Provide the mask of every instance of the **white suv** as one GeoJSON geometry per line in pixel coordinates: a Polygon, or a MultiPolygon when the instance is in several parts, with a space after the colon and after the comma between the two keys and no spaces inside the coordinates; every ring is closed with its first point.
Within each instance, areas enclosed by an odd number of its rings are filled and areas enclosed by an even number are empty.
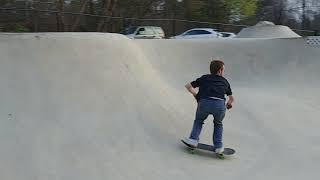
{"type": "Polygon", "coordinates": [[[161,27],[153,26],[131,26],[127,28],[126,28],[122,31],[119,33],[126,36],[131,39],[163,39],[165,36],[163,29],[161,27]]]}

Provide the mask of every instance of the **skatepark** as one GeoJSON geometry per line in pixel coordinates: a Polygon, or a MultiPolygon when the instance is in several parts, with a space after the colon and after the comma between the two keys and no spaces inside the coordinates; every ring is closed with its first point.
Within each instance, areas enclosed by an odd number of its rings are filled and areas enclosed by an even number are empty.
{"type": "MultiPolygon", "coordinates": [[[[0,178],[14,180],[24,179],[43,180],[67,180],[71,179],[86,180],[172,179],[230,180],[234,179],[261,180],[279,179],[284,180],[317,179],[319,175],[318,169],[320,165],[320,134],[319,130],[320,102],[319,89],[320,45],[318,37],[300,37],[284,27],[275,26],[262,33],[270,32],[270,37],[259,38],[259,28],[243,30],[242,37],[229,39],[195,40],[131,40],[119,34],[91,33],[38,33],[18,34],[0,33],[0,52],[1,56],[0,75],[1,102],[0,141],[0,178]],[[226,77],[231,84],[235,99],[234,107],[228,111],[224,120],[224,145],[236,149],[236,155],[224,160],[218,160],[212,153],[202,152],[191,155],[179,140],[189,135],[194,117],[197,103],[185,89],[183,85],[209,72],[209,64],[212,58],[224,60],[226,67],[226,77]]],[[[212,117],[208,117],[201,135],[201,142],[211,144],[212,126],[212,117]]]]}

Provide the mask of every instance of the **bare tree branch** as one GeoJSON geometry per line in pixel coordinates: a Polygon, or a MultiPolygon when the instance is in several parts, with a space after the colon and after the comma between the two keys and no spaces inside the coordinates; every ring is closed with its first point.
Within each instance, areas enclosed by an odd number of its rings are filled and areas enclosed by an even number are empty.
{"type": "MultiPolygon", "coordinates": [[[[118,0],[104,0],[104,3],[102,15],[108,16],[112,16],[115,10],[116,6],[118,0]]],[[[106,20],[104,17],[99,23],[97,27],[97,31],[103,31],[106,21],[106,20]]],[[[108,18],[108,23],[110,20],[110,18],[108,18]]]]}
{"type": "MultiPolygon", "coordinates": [[[[79,25],[81,20],[81,16],[77,16],[79,17],[76,17],[76,19],[71,29],[71,31],[75,31],[76,29],[79,25]]],[[[84,13],[86,9],[87,3],[88,5],[89,0],[82,0],[82,1],[81,5],[82,4],[80,9],[80,13],[84,13]]]]}

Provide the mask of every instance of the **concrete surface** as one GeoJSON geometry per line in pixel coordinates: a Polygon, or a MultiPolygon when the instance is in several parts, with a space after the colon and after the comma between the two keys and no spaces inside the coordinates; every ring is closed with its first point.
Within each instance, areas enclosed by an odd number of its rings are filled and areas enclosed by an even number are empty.
{"type": "Polygon", "coordinates": [[[236,38],[294,38],[301,37],[301,36],[297,34],[292,30],[289,27],[281,25],[276,25],[272,22],[266,21],[262,21],[253,26],[249,26],[251,27],[244,28],[237,34],[236,38]]]}
{"type": "MultiPolygon", "coordinates": [[[[278,39],[245,39],[183,40],[130,40],[120,35],[97,33],[39,33],[35,34],[0,34],[0,89],[1,93],[0,124],[0,180],[88,180],[175,179],[230,180],[234,179],[261,180],[279,179],[288,180],[315,179],[319,178],[320,152],[319,112],[320,108],[319,87],[320,47],[316,44],[310,45],[304,38],[278,39]],[[228,112],[224,121],[225,125],[224,140],[225,145],[237,149],[237,155],[224,161],[215,158],[209,153],[189,154],[179,139],[189,134],[195,113],[196,103],[184,88],[185,83],[190,82],[204,73],[208,73],[210,58],[222,58],[226,64],[226,77],[231,83],[236,101],[232,110],[228,112]]],[[[201,142],[211,143],[212,120],[208,119],[201,136],[201,142]]]]}

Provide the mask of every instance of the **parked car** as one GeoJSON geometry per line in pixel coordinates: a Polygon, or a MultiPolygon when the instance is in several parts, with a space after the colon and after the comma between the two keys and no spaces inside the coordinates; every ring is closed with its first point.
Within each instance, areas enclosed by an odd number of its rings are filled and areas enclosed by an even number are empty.
{"type": "Polygon", "coordinates": [[[163,30],[161,27],[153,26],[131,26],[127,28],[126,28],[122,31],[120,33],[132,39],[161,39],[165,37],[165,35],[163,30]]]}
{"type": "Polygon", "coordinates": [[[208,28],[193,28],[195,29],[191,29],[179,35],[171,37],[171,39],[203,39],[214,38],[218,38],[222,36],[216,29],[208,28]]]}
{"type": "Polygon", "coordinates": [[[222,36],[224,38],[233,38],[237,35],[235,33],[229,32],[219,32],[222,36]]]}

